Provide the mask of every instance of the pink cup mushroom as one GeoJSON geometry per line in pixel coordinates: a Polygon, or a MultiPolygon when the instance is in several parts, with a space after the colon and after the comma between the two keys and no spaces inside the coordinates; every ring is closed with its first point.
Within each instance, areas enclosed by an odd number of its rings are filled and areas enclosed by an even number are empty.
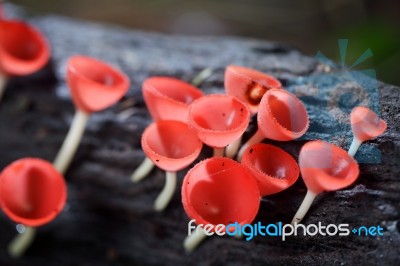
{"type": "Polygon", "coordinates": [[[155,210],[160,211],[165,209],[173,195],[176,185],[176,172],[186,167],[196,159],[200,153],[203,145],[195,133],[188,128],[187,124],[179,121],[169,120],[160,120],[147,127],[142,136],[142,148],[145,153],[152,162],[160,168],[166,171],[166,182],[164,188],[157,198],[154,205],[155,210]]]}
{"type": "Polygon", "coordinates": [[[186,119],[189,105],[195,100],[203,96],[203,92],[190,84],[178,79],[170,77],[151,77],[144,81],[142,90],[144,99],[147,107],[154,121],[163,120],[176,120],[186,122],[186,119]]]}
{"type": "Polygon", "coordinates": [[[17,76],[23,76],[31,74],[39,70],[48,62],[50,55],[50,48],[45,38],[42,33],[32,26],[24,22],[15,20],[6,20],[0,15],[0,100],[4,92],[7,81],[10,77],[17,76]]]}
{"type": "Polygon", "coordinates": [[[257,116],[258,130],[242,147],[238,154],[238,160],[240,161],[245,150],[250,146],[261,141],[265,138],[281,141],[287,141],[296,139],[305,134],[309,126],[309,120],[307,111],[304,105],[296,96],[285,90],[277,89],[271,89],[265,93],[260,103],[259,111],[257,116]]]}
{"type": "Polygon", "coordinates": [[[308,189],[307,193],[300,207],[292,220],[292,224],[300,223],[303,218],[306,214],[315,198],[318,194],[324,191],[334,191],[342,189],[353,184],[358,177],[359,173],[359,167],[357,162],[344,150],[332,144],[322,141],[310,141],[305,144],[300,151],[299,160],[299,165],[303,179],[308,189]]]}
{"type": "MultiPolygon", "coordinates": [[[[202,92],[191,84],[175,78],[158,76],[159,77],[150,77],[143,82],[142,90],[144,99],[148,110],[154,121],[165,120],[176,120],[186,122],[189,105],[195,100],[203,96],[202,92]]],[[[154,165],[149,158],[147,158],[136,168],[131,177],[132,181],[137,182],[141,180],[148,175],[148,173],[152,170],[154,165]]]]}
{"type": "Polygon", "coordinates": [[[11,243],[9,247],[10,254],[14,257],[20,257],[32,242],[35,234],[35,227],[41,226],[50,222],[61,212],[65,204],[67,196],[67,191],[64,179],[58,171],[49,162],[36,158],[25,158],[16,161],[4,168],[0,175],[0,203],[2,211],[14,222],[26,225],[24,233],[16,237],[11,243]]]}
{"type": "Polygon", "coordinates": [[[84,56],[72,56],[67,63],[67,82],[69,86],[73,101],[76,107],[76,112],[69,131],[59,152],[54,162],[55,167],[62,173],[66,171],[77,149],[82,136],[90,114],[96,112],[103,110],[111,106],[120,100],[125,95],[129,88],[130,83],[128,78],[122,72],[103,62],[93,58],[84,56]]]}
{"type": "MultiPolygon", "coordinates": [[[[182,202],[186,214],[198,224],[205,226],[211,225],[214,231],[217,224],[227,225],[236,222],[241,225],[251,223],[257,215],[260,203],[260,193],[255,179],[247,168],[234,160],[224,157],[213,157],[200,162],[193,167],[186,175],[183,181],[182,190],[182,202]]],[[[202,229],[193,231],[184,241],[184,248],[188,251],[193,251],[207,235],[203,227],[202,229]]]]}
{"type": "Polygon", "coordinates": [[[348,152],[352,156],[354,157],[360,145],[364,142],[372,139],[377,137],[382,134],[386,130],[387,126],[386,122],[379,118],[377,114],[370,109],[366,107],[358,106],[353,109],[351,113],[351,126],[353,133],[353,140],[348,152]]]}
{"type": "Polygon", "coordinates": [[[277,193],[282,191],[293,185],[297,180],[300,173],[299,166],[292,156],[283,150],[273,145],[259,143],[251,146],[244,152],[241,163],[249,169],[256,179],[259,187],[261,196],[265,196],[277,193]]]}
{"type": "MultiPolygon", "coordinates": [[[[243,67],[235,65],[230,65],[226,68],[224,82],[226,94],[238,97],[242,101],[247,105],[251,114],[256,114],[258,111],[259,105],[263,95],[270,89],[278,89],[282,88],[280,81],[269,75],[250,68],[243,67]]],[[[235,156],[239,148],[241,141],[241,137],[237,141],[227,146],[226,153],[226,157],[232,158],[235,156]]]]}
{"type": "Polygon", "coordinates": [[[189,106],[188,117],[188,124],[198,135],[201,140],[206,144],[214,148],[214,156],[223,156],[225,147],[241,137],[249,124],[250,116],[249,110],[245,104],[237,98],[233,96],[218,94],[213,94],[211,95],[203,96],[195,101],[189,106]]]}
{"type": "Polygon", "coordinates": [[[280,89],[282,86],[278,80],[271,76],[253,69],[234,65],[230,65],[226,68],[224,81],[226,93],[229,95],[235,96],[247,104],[251,113],[255,115],[258,111],[260,102],[263,96],[268,90],[273,89],[280,89]]]}

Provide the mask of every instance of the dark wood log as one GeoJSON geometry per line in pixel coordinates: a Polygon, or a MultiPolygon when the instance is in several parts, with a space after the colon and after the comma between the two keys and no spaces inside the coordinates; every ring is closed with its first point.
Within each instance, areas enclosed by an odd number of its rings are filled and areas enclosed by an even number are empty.
{"type": "MultiPolygon", "coordinates": [[[[388,130],[384,135],[366,144],[363,152],[380,150],[381,156],[363,158],[369,163],[360,164],[361,176],[353,186],[338,192],[325,193],[318,197],[305,219],[304,223],[348,223],[352,226],[379,225],[384,228],[384,235],[379,237],[364,236],[332,237],[290,237],[284,242],[276,237],[258,237],[248,242],[229,237],[214,237],[207,240],[192,254],[186,254],[181,244],[186,235],[188,218],[182,208],[180,193],[176,193],[169,207],[162,213],[153,212],[153,201],[164,185],[163,171],[154,170],[148,178],[135,185],[128,177],[145,156],[140,147],[140,135],[150,121],[141,93],[141,83],[145,78],[155,75],[169,75],[190,81],[202,68],[211,67],[215,73],[200,86],[206,93],[223,92],[223,72],[228,64],[246,65],[272,74],[293,90],[299,89],[311,95],[303,98],[310,112],[312,126],[306,138],[324,138],[346,149],[350,143],[349,125],[338,124],[335,116],[340,105],[327,105],[330,89],[319,87],[319,93],[310,93],[316,88],[308,82],[310,77],[324,77],[324,86],[335,88],[358,85],[335,74],[339,70],[331,69],[317,60],[283,44],[258,40],[229,37],[192,37],[170,36],[90,23],[54,16],[28,18],[45,33],[52,46],[52,60],[44,70],[32,76],[12,79],[0,104],[0,170],[18,158],[33,156],[52,161],[66,134],[74,112],[65,80],[66,61],[70,55],[82,54],[96,57],[118,66],[132,79],[132,85],[127,96],[115,106],[92,116],[78,151],[66,176],[68,187],[68,205],[55,221],[39,229],[34,243],[22,258],[16,260],[9,257],[6,251],[8,243],[16,234],[15,225],[4,214],[0,214],[0,265],[160,265],[242,265],[259,264],[334,265],[371,264],[394,265],[400,262],[400,114],[400,88],[379,82],[376,88],[370,90],[371,102],[376,103],[382,116],[388,123],[388,130]]],[[[305,184],[300,179],[294,186],[283,192],[262,200],[257,220],[265,223],[290,222],[306,192],[305,184]]],[[[284,148],[296,158],[304,140],[285,143],[266,141],[284,148]]],[[[254,120],[243,138],[247,139],[254,132],[256,124],[254,120]]],[[[212,150],[205,148],[200,158],[208,157],[212,150]]],[[[179,172],[180,182],[186,171],[179,172]]],[[[7,6],[10,14],[16,7],[7,6]]]]}

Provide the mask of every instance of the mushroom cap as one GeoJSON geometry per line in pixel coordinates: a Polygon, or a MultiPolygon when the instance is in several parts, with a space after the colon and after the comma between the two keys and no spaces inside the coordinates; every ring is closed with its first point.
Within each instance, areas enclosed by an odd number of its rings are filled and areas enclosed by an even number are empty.
{"type": "Polygon", "coordinates": [[[237,222],[242,225],[252,222],[256,216],[260,205],[260,193],[256,181],[247,168],[241,164],[231,159],[224,157],[214,157],[200,162],[191,169],[184,178],[182,188],[182,201],[184,209],[187,214],[191,219],[195,219],[197,224],[209,224],[214,225],[221,224],[226,225],[237,222]]]}
{"type": "Polygon", "coordinates": [[[204,93],[192,85],[188,83],[178,79],[170,77],[159,77],[157,76],[146,79],[143,83],[142,90],[144,99],[148,110],[154,121],[163,120],[178,120],[184,122],[186,122],[189,105],[195,100],[204,95],[202,94],[204,93]]]}
{"type": "Polygon", "coordinates": [[[386,122],[384,120],[380,119],[378,115],[370,109],[366,107],[358,106],[353,109],[350,116],[351,118],[351,126],[353,133],[358,139],[362,141],[366,141],[374,138],[382,134],[386,130],[387,126],[386,122]]]}
{"type": "Polygon", "coordinates": [[[48,162],[41,159],[33,158],[25,158],[16,161],[4,168],[0,175],[0,200],[1,208],[8,217],[15,222],[34,227],[43,225],[53,220],[62,210],[65,204],[67,196],[67,188],[63,176],[48,162]]]}
{"type": "Polygon", "coordinates": [[[160,120],[153,123],[146,128],[142,136],[141,142],[143,150],[148,157],[160,168],[167,171],[177,171],[186,167],[190,164],[197,158],[201,151],[203,144],[197,136],[188,126],[188,125],[182,122],[174,120],[160,120]]]}
{"type": "Polygon", "coordinates": [[[67,63],[67,80],[75,105],[84,112],[89,113],[100,111],[109,107],[116,103],[125,95],[129,88],[130,84],[129,80],[125,74],[109,65],[99,60],[85,56],[78,55],[70,58],[67,63]]]}
{"type": "Polygon", "coordinates": [[[226,69],[225,73],[224,82],[226,93],[229,95],[235,96],[239,99],[246,103],[251,113],[253,114],[258,112],[260,100],[263,94],[270,89],[278,89],[282,88],[281,82],[272,76],[250,68],[233,65],[229,65],[226,69]],[[254,90],[258,90],[256,99],[252,98],[250,93],[254,90]]]}
{"type": "Polygon", "coordinates": [[[0,71],[9,76],[19,76],[32,74],[40,69],[48,62],[50,55],[50,48],[43,34],[34,27],[21,21],[0,19],[0,71]]]}
{"type": "Polygon", "coordinates": [[[189,125],[198,135],[201,140],[206,144],[212,147],[224,147],[241,137],[249,123],[250,117],[250,113],[246,105],[236,97],[222,94],[210,94],[202,97],[194,101],[189,107],[188,116],[187,120],[189,125]]]}
{"type": "Polygon", "coordinates": [[[266,196],[280,192],[288,188],[296,182],[300,173],[299,166],[292,156],[283,150],[273,145],[258,143],[247,148],[243,155],[241,163],[247,167],[252,173],[256,179],[260,190],[261,196],[266,196]]]}
{"type": "Polygon", "coordinates": [[[307,111],[302,101],[293,94],[285,90],[279,89],[271,89],[265,93],[261,101],[259,111],[257,116],[258,128],[266,138],[281,141],[287,141],[299,138],[300,137],[305,134],[309,126],[309,119],[307,111]]]}
{"type": "Polygon", "coordinates": [[[319,193],[323,191],[335,191],[350,186],[358,178],[359,172],[359,167],[357,161],[344,150],[337,146],[323,141],[311,141],[306,143],[302,148],[299,155],[299,163],[301,174],[306,185],[312,192],[319,193]]]}

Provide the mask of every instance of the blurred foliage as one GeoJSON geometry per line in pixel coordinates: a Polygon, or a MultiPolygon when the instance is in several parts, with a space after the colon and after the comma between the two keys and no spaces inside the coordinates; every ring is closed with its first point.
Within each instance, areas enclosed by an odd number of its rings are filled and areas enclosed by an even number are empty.
{"type": "MultiPolygon", "coordinates": [[[[349,48],[347,52],[346,65],[351,66],[358,58],[358,57],[368,49],[372,49],[373,57],[366,60],[356,67],[358,69],[374,68],[377,72],[378,79],[391,83],[400,84],[400,80],[397,73],[398,73],[400,66],[400,39],[397,32],[398,30],[391,25],[381,20],[373,21],[366,24],[358,25],[340,30],[331,34],[327,39],[328,40],[343,38],[349,39],[349,48]]],[[[326,53],[327,54],[336,61],[340,61],[340,58],[337,46],[331,44],[333,42],[325,43],[326,53]]]]}

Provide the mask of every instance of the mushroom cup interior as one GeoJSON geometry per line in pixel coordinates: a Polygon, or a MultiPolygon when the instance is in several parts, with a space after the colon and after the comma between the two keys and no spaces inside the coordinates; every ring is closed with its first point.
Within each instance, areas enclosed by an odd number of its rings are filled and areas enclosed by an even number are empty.
{"type": "Polygon", "coordinates": [[[226,131],[235,130],[242,127],[248,120],[249,113],[245,104],[234,97],[228,96],[210,95],[199,99],[193,103],[191,114],[192,119],[197,125],[197,126],[207,130],[216,131],[226,131]]]}
{"type": "Polygon", "coordinates": [[[298,177],[298,166],[295,160],[288,154],[282,150],[277,147],[271,145],[265,144],[257,144],[248,149],[249,155],[249,166],[261,173],[277,179],[290,179],[298,177]]]}
{"type": "Polygon", "coordinates": [[[306,144],[302,149],[299,156],[299,164],[303,177],[305,181],[310,180],[309,182],[318,184],[325,190],[335,190],[346,187],[355,181],[359,173],[358,163],[344,150],[334,145],[320,141],[313,141],[306,144]]]}
{"type": "Polygon", "coordinates": [[[201,219],[203,222],[211,224],[227,224],[236,222],[241,223],[248,223],[252,221],[257,213],[259,206],[260,194],[255,180],[244,166],[227,158],[212,158],[198,164],[197,168],[190,172],[184,182],[185,188],[188,194],[188,200],[193,209],[193,216],[201,219]]]}
{"type": "Polygon", "coordinates": [[[38,36],[36,32],[32,31],[29,26],[22,22],[18,22],[0,21],[0,37],[1,41],[0,44],[2,48],[15,58],[22,61],[29,61],[37,59],[43,51],[44,47],[40,36],[38,36]]]}
{"type": "Polygon", "coordinates": [[[69,71],[80,77],[102,86],[117,86],[124,83],[125,81],[123,77],[111,67],[99,61],[92,58],[81,56],[76,56],[71,58],[69,64],[69,71]]]}
{"type": "Polygon", "coordinates": [[[64,204],[65,198],[65,185],[62,180],[56,178],[52,175],[47,174],[41,169],[33,165],[32,165],[11,175],[4,176],[5,180],[2,180],[1,194],[3,203],[10,213],[25,220],[44,219],[47,217],[55,215],[59,213],[64,204]]]}
{"type": "Polygon", "coordinates": [[[282,90],[275,90],[274,92],[268,95],[267,102],[270,111],[272,115],[281,126],[290,131],[295,132],[301,132],[307,129],[308,123],[308,115],[306,110],[303,104],[297,97],[282,90]]]}
{"type": "Polygon", "coordinates": [[[146,85],[151,87],[161,94],[169,98],[182,103],[186,104],[190,104],[196,99],[202,96],[203,94],[202,92],[190,84],[180,80],[174,78],[166,77],[153,77],[148,80],[146,85]]]}
{"type": "Polygon", "coordinates": [[[382,134],[386,130],[387,126],[386,122],[381,119],[377,114],[368,108],[359,106],[353,109],[351,113],[351,125],[354,132],[357,137],[363,141],[365,141],[376,137],[382,134]]]}
{"type": "Polygon", "coordinates": [[[155,153],[162,156],[173,159],[180,159],[185,158],[193,154],[196,150],[201,149],[201,143],[196,134],[184,123],[177,121],[170,121],[167,120],[163,121],[159,121],[146,132],[146,142],[149,148],[155,153]]]}
{"type": "Polygon", "coordinates": [[[281,83],[276,79],[266,74],[256,70],[249,68],[237,66],[230,66],[230,71],[246,76],[255,82],[259,84],[268,88],[279,88],[281,87],[281,83]]]}

